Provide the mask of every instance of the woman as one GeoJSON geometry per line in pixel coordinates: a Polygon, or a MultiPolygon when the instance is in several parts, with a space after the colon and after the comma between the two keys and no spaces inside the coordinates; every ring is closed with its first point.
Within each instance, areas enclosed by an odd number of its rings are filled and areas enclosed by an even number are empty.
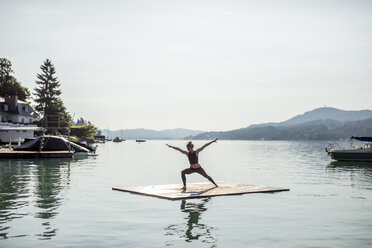
{"type": "Polygon", "coordinates": [[[208,143],[207,143],[198,149],[197,150],[193,150],[194,146],[191,141],[188,142],[186,146],[188,151],[183,150],[177,147],[176,147],[166,144],[169,148],[172,148],[188,156],[188,157],[190,164],[190,168],[186,169],[184,169],[181,173],[181,175],[183,183],[183,187],[182,189],[186,190],[186,174],[198,173],[206,178],[211,182],[217,187],[219,186],[214,182],[214,181],[204,170],[201,166],[198,161],[198,156],[199,154],[204,148],[217,141],[219,139],[216,139],[212,141],[208,143]]]}

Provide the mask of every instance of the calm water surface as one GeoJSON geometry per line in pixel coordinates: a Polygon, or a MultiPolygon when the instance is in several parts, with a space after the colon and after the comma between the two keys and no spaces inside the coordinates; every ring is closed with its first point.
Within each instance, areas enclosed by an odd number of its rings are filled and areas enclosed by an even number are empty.
{"type": "MultiPolygon", "coordinates": [[[[288,187],[291,191],[268,194],[251,194],[239,196],[229,196],[180,201],[171,201],[110,190],[114,187],[181,183],[180,171],[188,166],[187,157],[165,146],[166,141],[150,141],[140,144],[130,141],[120,143],[108,143],[99,145],[97,157],[66,159],[0,160],[0,247],[192,247],[372,247],[372,165],[363,163],[332,163],[324,151],[325,142],[245,141],[220,141],[205,149],[200,155],[200,161],[205,170],[216,180],[279,187],[288,187]]],[[[199,174],[188,175],[188,182],[206,181],[199,174]]],[[[184,147],[185,141],[169,141],[173,145],[184,147]]],[[[202,145],[203,141],[196,141],[195,146],[202,145]]]]}

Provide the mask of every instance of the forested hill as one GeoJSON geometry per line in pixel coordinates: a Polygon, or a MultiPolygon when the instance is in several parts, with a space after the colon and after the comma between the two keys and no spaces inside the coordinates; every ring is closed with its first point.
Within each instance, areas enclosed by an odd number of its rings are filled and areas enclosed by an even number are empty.
{"type": "Polygon", "coordinates": [[[352,113],[348,118],[354,114],[354,118],[363,120],[350,121],[345,117],[340,116],[340,120],[328,119],[321,119],[302,122],[297,120],[301,119],[296,117],[289,120],[295,120],[301,123],[297,124],[292,124],[288,121],[280,123],[270,123],[258,125],[253,125],[246,128],[223,132],[207,132],[201,133],[195,136],[186,137],[186,139],[197,139],[208,140],[216,138],[228,140],[327,140],[346,139],[352,136],[372,136],[372,118],[364,119],[363,118],[368,117],[370,111],[368,110],[358,114],[352,113]]]}
{"type": "Polygon", "coordinates": [[[318,108],[293,117],[285,121],[276,123],[267,123],[251,125],[250,127],[267,126],[288,126],[293,125],[300,124],[313,121],[326,120],[334,120],[342,123],[368,119],[372,117],[372,111],[370,110],[348,111],[335,108],[327,107],[321,107],[323,108],[318,108]]]}

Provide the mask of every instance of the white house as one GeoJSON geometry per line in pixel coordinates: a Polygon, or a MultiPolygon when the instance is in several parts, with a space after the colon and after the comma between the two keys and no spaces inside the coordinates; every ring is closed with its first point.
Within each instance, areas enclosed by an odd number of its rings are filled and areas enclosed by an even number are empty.
{"type": "Polygon", "coordinates": [[[25,138],[32,138],[34,135],[34,131],[38,129],[37,125],[32,125],[37,115],[32,107],[27,103],[23,101],[18,100],[18,96],[11,96],[7,97],[0,97],[0,143],[10,143],[24,142],[25,138]]]}
{"type": "Polygon", "coordinates": [[[18,100],[18,96],[11,96],[7,97],[0,97],[0,121],[2,122],[21,123],[33,123],[35,119],[36,115],[37,116],[33,108],[27,103],[23,101],[18,100]]]}

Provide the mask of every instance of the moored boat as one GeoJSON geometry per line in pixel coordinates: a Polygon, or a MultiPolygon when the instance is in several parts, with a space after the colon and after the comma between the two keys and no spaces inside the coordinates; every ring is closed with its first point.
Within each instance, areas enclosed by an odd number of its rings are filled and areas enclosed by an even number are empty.
{"type": "Polygon", "coordinates": [[[81,146],[62,137],[58,136],[40,136],[28,142],[14,148],[13,150],[18,151],[63,151],[84,152],[89,152],[89,150],[88,149],[81,146]]]}
{"type": "Polygon", "coordinates": [[[351,144],[350,148],[337,149],[333,149],[331,145],[330,146],[326,148],[326,151],[331,158],[338,161],[372,161],[372,137],[352,137],[350,138],[351,144]],[[352,142],[356,140],[365,142],[363,145],[355,147],[354,147],[352,142]]]}
{"type": "Polygon", "coordinates": [[[12,149],[0,149],[0,158],[60,158],[71,157],[75,154],[88,154],[89,150],[62,137],[56,136],[40,136],[12,149]]]}
{"type": "Polygon", "coordinates": [[[117,137],[113,139],[113,142],[123,142],[121,141],[123,140],[118,137],[117,137]]]}
{"type": "Polygon", "coordinates": [[[99,145],[93,146],[89,145],[86,141],[82,141],[78,142],[72,142],[75,143],[89,150],[89,152],[90,152],[94,154],[95,153],[98,146],[99,145]]]}

